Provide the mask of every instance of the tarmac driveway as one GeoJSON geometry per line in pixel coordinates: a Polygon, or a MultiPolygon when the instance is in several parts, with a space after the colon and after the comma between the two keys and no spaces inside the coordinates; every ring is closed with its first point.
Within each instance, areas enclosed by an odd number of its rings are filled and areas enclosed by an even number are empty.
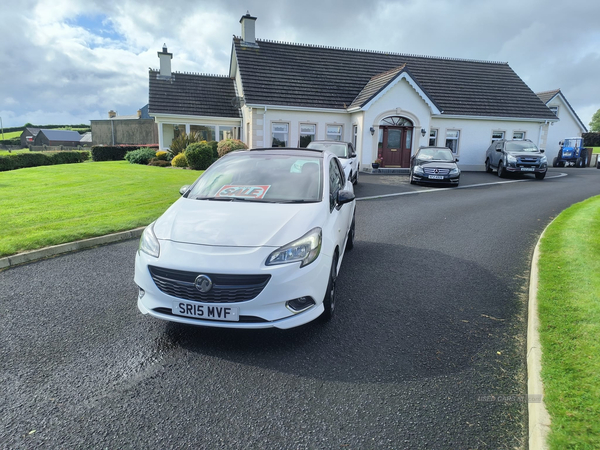
{"type": "MultiPolygon", "coordinates": [[[[561,170],[567,177],[466,188],[432,190],[402,182],[403,176],[362,176],[356,193],[360,196],[415,190],[423,193],[358,202],[356,248],[345,257],[339,279],[337,316],[331,324],[314,323],[292,330],[227,331],[172,324],[141,316],[135,307],[136,289],[132,280],[136,241],[96,248],[0,272],[0,381],[3,387],[0,421],[0,440],[4,448],[395,448],[517,448],[526,446],[526,402],[518,400],[526,393],[525,343],[527,290],[530,258],[539,234],[550,220],[570,204],[600,193],[600,171],[591,169],[561,170]],[[491,395],[514,395],[512,401],[489,401],[491,395]]],[[[461,184],[499,181],[490,174],[465,174],[461,184]]]]}

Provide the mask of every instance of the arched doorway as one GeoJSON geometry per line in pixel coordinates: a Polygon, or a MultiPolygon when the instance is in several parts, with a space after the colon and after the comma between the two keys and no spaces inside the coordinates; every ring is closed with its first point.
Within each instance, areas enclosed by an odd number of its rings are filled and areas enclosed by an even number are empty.
{"type": "Polygon", "coordinates": [[[385,118],[379,123],[379,131],[378,157],[382,159],[384,167],[409,167],[411,153],[414,125],[409,119],[398,116],[391,116],[385,118]]]}

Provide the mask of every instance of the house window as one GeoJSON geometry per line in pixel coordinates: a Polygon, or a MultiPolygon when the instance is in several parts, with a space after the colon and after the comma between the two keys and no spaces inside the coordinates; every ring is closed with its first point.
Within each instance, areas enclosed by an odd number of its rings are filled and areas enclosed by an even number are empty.
{"type": "Polygon", "coordinates": [[[341,125],[327,125],[326,140],[342,141],[343,131],[343,126],[341,125]]]}
{"type": "Polygon", "coordinates": [[[504,131],[493,131],[492,135],[492,139],[491,143],[493,143],[496,141],[504,139],[505,133],[504,131]]]}
{"type": "Polygon", "coordinates": [[[191,125],[190,128],[190,134],[196,133],[199,135],[201,140],[210,141],[214,141],[216,137],[215,126],[191,125]]]}
{"type": "Polygon", "coordinates": [[[353,143],[355,148],[357,147],[358,133],[358,127],[359,126],[355,125],[353,127],[353,143]]]}
{"type": "Polygon", "coordinates": [[[433,147],[437,146],[437,140],[438,130],[436,129],[431,129],[430,131],[429,142],[429,146],[433,146],[433,147]]]}
{"type": "Polygon", "coordinates": [[[173,140],[180,136],[180,135],[186,131],[186,124],[174,124],[162,123],[163,131],[163,141],[162,145],[166,148],[169,148],[173,140]]]}
{"type": "Polygon", "coordinates": [[[459,152],[458,151],[460,132],[459,130],[447,130],[446,133],[446,137],[445,146],[450,149],[451,149],[453,153],[457,154],[459,152]]]}
{"type": "Polygon", "coordinates": [[[272,123],[272,147],[288,147],[289,128],[289,124],[285,123],[272,123]]]}
{"type": "Polygon", "coordinates": [[[517,131],[513,132],[513,139],[516,140],[524,140],[526,136],[526,133],[522,131],[517,131]]]}
{"type": "Polygon", "coordinates": [[[557,117],[558,117],[558,115],[559,107],[557,106],[550,106],[549,108],[553,114],[557,117]]]}
{"type": "Polygon", "coordinates": [[[303,148],[307,147],[309,143],[315,140],[316,130],[316,125],[312,124],[300,124],[300,147],[303,148]]]}
{"type": "Polygon", "coordinates": [[[237,139],[239,131],[238,132],[238,127],[223,126],[219,126],[219,142],[220,140],[229,139],[237,139]]]}

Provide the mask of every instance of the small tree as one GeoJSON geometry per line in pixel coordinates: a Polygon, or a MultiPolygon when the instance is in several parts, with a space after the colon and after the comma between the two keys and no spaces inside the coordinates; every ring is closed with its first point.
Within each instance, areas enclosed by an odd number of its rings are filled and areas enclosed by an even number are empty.
{"type": "Polygon", "coordinates": [[[199,133],[192,132],[191,134],[182,133],[176,138],[172,142],[170,146],[169,151],[173,157],[185,151],[190,144],[199,142],[202,140],[199,133]]]}
{"type": "Polygon", "coordinates": [[[590,128],[590,132],[600,132],[600,110],[599,108],[593,116],[592,115],[592,119],[589,124],[590,128]]]}

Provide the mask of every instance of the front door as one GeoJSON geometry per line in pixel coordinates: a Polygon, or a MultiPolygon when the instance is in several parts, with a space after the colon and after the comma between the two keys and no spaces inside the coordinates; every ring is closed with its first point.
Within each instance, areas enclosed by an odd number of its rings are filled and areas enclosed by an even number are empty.
{"type": "Polygon", "coordinates": [[[412,144],[412,137],[413,127],[383,127],[383,139],[382,152],[383,162],[385,167],[403,167],[405,168],[410,166],[410,159],[412,144]]]}

